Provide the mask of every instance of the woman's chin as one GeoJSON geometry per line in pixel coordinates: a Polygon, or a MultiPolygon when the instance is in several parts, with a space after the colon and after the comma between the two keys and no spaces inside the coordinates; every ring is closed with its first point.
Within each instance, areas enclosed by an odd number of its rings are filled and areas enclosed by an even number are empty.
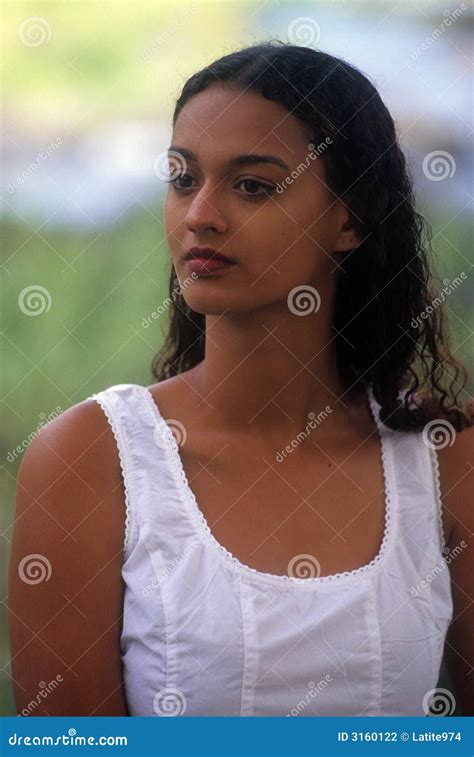
{"type": "Polygon", "coordinates": [[[189,308],[198,313],[205,315],[219,315],[231,312],[238,309],[242,310],[242,303],[237,303],[235,293],[226,292],[222,291],[218,292],[203,291],[199,292],[195,290],[201,285],[193,283],[194,291],[187,290],[185,300],[189,308]]]}

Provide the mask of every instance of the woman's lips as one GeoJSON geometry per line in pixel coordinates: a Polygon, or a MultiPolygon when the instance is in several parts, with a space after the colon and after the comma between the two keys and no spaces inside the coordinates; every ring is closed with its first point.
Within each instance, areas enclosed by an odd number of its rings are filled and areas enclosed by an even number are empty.
{"type": "Polygon", "coordinates": [[[237,264],[233,261],[220,259],[218,258],[194,257],[193,258],[186,260],[187,269],[192,273],[203,276],[211,276],[220,271],[222,271],[230,268],[237,264]]]}

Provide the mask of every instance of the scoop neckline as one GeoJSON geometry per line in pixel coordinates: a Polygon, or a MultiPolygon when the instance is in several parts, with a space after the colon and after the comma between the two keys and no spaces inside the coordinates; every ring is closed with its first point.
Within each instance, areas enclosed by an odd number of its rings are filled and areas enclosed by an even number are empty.
{"type": "Polygon", "coordinates": [[[165,435],[166,443],[159,446],[178,487],[181,501],[191,522],[204,544],[212,549],[230,569],[255,582],[270,584],[284,589],[309,589],[348,582],[367,576],[382,566],[384,560],[390,551],[389,547],[396,540],[395,478],[393,474],[393,450],[391,445],[390,430],[377,415],[381,405],[375,399],[371,384],[365,384],[365,390],[379,440],[384,487],[384,530],[378,553],[372,560],[353,570],[309,578],[303,578],[261,571],[242,562],[216,539],[197,501],[186,474],[176,438],[163,416],[149,388],[141,385],[137,385],[142,392],[151,412],[152,420],[160,426],[160,433],[165,435]]]}

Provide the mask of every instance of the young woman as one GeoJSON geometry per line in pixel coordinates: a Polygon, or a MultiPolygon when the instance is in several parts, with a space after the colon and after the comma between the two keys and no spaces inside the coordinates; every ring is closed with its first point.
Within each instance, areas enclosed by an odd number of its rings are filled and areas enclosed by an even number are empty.
{"type": "Polygon", "coordinates": [[[372,83],[349,63],[315,50],[272,41],[231,53],[189,78],[175,107],[164,218],[171,259],[168,338],[153,364],[155,384],[116,384],[75,405],[47,426],[29,447],[21,466],[10,575],[12,666],[18,712],[26,710],[41,686],[61,677],[33,714],[189,716],[396,716],[473,711],[472,556],[472,413],[465,401],[466,373],[450,354],[428,262],[428,246],[392,118],[372,83]],[[436,688],[444,650],[450,687],[436,688]]]}

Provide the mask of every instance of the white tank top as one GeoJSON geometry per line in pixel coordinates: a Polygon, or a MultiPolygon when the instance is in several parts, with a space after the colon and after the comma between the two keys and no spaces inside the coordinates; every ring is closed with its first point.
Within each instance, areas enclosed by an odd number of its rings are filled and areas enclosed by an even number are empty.
{"type": "Polygon", "coordinates": [[[214,538],[187,480],[175,436],[161,414],[148,388],[135,384],[117,384],[89,397],[99,402],[115,435],[127,499],[123,563],[124,599],[121,647],[125,693],[130,716],[421,716],[427,713],[427,699],[437,684],[446,632],[452,617],[453,607],[442,522],[437,452],[423,442],[422,433],[393,431],[378,418],[379,407],[369,386],[367,393],[380,436],[385,484],[385,529],[379,553],[370,563],[354,570],[327,576],[307,578],[265,573],[243,564],[214,538]]]}

